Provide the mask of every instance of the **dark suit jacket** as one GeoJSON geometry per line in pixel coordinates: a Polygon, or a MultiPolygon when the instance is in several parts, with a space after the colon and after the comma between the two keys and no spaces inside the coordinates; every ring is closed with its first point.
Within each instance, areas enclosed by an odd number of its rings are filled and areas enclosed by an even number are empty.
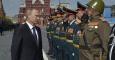
{"type": "Polygon", "coordinates": [[[41,32],[40,28],[36,27],[36,28],[38,32],[39,40],[39,44],[37,45],[36,41],[35,41],[30,29],[28,25],[26,23],[21,25],[20,24],[19,28],[16,29],[14,33],[14,35],[12,41],[11,50],[11,54],[12,60],[43,60],[42,49],[42,39],[41,32]]]}

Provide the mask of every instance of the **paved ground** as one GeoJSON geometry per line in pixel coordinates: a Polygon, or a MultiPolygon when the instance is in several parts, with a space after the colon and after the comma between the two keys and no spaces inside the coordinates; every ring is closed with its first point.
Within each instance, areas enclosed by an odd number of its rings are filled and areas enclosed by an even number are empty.
{"type": "MultiPolygon", "coordinates": [[[[0,60],[11,60],[11,54],[10,52],[11,48],[10,50],[11,44],[13,33],[13,31],[5,31],[3,36],[0,36],[0,60]]],[[[47,53],[49,48],[48,44],[49,46],[46,33],[45,28],[42,28],[42,32],[43,42],[43,48],[46,54],[47,53]]],[[[53,59],[52,59],[49,57],[48,56],[49,60],[55,60],[53,59]]]]}
{"type": "Polygon", "coordinates": [[[6,31],[5,33],[4,31],[4,36],[0,36],[0,60],[11,60],[11,56],[10,52],[11,48],[10,50],[11,45],[12,35],[13,35],[13,31],[6,31]]]}
{"type": "MultiPolygon", "coordinates": [[[[42,30],[42,35],[43,47],[44,51],[47,53],[49,49],[49,45],[47,37],[46,31],[45,27],[41,28],[42,29],[41,32],[42,30]]],[[[56,60],[49,57],[51,56],[48,56],[49,60],[56,60]]]]}

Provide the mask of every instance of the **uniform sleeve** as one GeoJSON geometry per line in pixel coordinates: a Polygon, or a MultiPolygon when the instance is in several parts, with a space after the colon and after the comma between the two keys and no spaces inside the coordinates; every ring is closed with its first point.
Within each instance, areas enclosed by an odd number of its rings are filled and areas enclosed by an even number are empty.
{"type": "Polygon", "coordinates": [[[20,51],[21,47],[21,39],[22,39],[20,30],[15,30],[13,35],[11,48],[11,56],[12,60],[19,60],[19,58],[21,51],[20,53],[21,49],[20,51]]]}
{"type": "Polygon", "coordinates": [[[103,22],[100,22],[99,24],[99,28],[98,32],[100,39],[102,43],[102,47],[103,47],[105,52],[107,52],[108,48],[106,47],[108,47],[109,35],[110,31],[110,27],[108,23],[106,22],[107,23],[103,22]]]}

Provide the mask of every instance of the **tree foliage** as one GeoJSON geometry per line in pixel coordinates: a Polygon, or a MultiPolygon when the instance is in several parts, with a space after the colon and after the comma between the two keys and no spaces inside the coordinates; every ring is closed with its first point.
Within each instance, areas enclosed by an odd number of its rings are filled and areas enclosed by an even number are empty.
{"type": "Polygon", "coordinates": [[[0,28],[4,30],[7,30],[12,29],[13,24],[12,19],[8,18],[4,16],[0,16],[0,28]]]}

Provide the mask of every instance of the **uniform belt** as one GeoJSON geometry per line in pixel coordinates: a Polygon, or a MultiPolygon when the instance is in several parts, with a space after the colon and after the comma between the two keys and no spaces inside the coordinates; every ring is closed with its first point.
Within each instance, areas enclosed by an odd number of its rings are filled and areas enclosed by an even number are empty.
{"type": "Polygon", "coordinates": [[[94,45],[90,47],[92,48],[101,48],[102,47],[100,43],[99,45],[94,45]]]}
{"type": "Polygon", "coordinates": [[[88,49],[92,48],[96,49],[97,48],[101,48],[101,45],[99,44],[95,45],[88,45],[88,47],[83,45],[80,45],[80,48],[83,49],[88,49]]]}
{"type": "Polygon", "coordinates": [[[90,50],[89,47],[82,45],[80,45],[80,49],[89,50],[90,50]]]}

